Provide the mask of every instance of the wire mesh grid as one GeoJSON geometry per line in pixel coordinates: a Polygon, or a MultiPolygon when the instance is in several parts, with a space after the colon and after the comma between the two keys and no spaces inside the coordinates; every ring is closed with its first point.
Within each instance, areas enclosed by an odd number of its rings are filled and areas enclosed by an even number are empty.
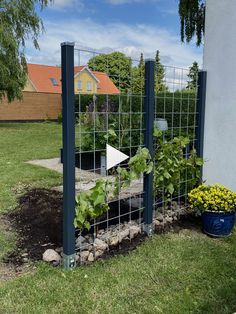
{"type": "MultiPolygon", "coordinates": [[[[139,147],[144,147],[144,107],[145,93],[144,88],[145,82],[144,63],[143,59],[133,60],[116,53],[112,60],[109,56],[75,47],[75,98],[76,136],[75,140],[76,148],[76,194],[90,190],[100,178],[113,182],[118,179],[119,190],[117,195],[108,195],[107,200],[110,209],[91,222],[91,229],[81,233],[77,229],[76,249],[79,263],[83,263],[86,260],[92,261],[101,255],[110,247],[119,246],[122,241],[129,241],[142,230],[144,205],[143,204],[143,178],[141,177],[133,182],[127,188],[122,188],[122,180],[115,167],[109,170],[106,169],[106,148],[107,144],[121,151],[130,157],[134,156],[139,147]]],[[[154,180],[153,221],[164,227],[168,223],[178,219],[188,207],[187,200],[187,194],[194,184],[194,177],[187,167],[181,167],[183,159],[192,163],[194,157],[195,137],[197,106],[197,83],[190,88],[188,82],[188,69],[168,66],[163,66],[161,77],[158,67],[156,67],[155,78],[155,121],[149,121],[163,131],[160,136],[154,139],[154,180]],[[168,155],[168,148],[170,155],[167,159],[180,161],[177,171],[170,173],[168,167],[161,181],[160,166],[160,155],[164,150],[168,155]],[[169,175],[173,176],[174,180],[165,180],[169,175]]],[[[128,166],[128,159],[119,165],[124,169],[128,166]]],[[[171,165],[163,163],[166,167],[171,165]]]]}
{"type": "MultiPolygon", "coordinates": [[[[187,199],[188,192],[193,188],[196,183],[196,178],[192,171],[194,166],[196,134],[197,98],[198,81],[197,74],[190,85],[189,76],[189,69],[170,66],[163,66],[162,81],[157,90],[155,96],[155,124],[159,124],[163,129],[160,137],[154,140],[154,148],[155,152],[154,165],[154,189],[153,212],[154,219],[158,218],[157,223],[164,227],[169,223],[179,219],[181,215],[185,214],[189,211],[187,199]],[[161,153],[166,157],[163,163],[161,159],[161,153]],[[160,170],[161,166],[164,169],[160,170]]],[[[156,80],[160,80],[157,67],[156,72],[156,80]]]]}
{"type": "MultiPolygon", "coordinates": [[[[76,246],[78,259],[81,263],[86,259],[93,260],[105,251],[99,249],[103,240],[103,246],[117,246],[123,240],[130,241],[135,233],[141,232],[143,205],[143,178],[133,181],[128,188],[122,188],[122,181],[115,168],[106,171],[106,144],[110,145],[130,157],[134,156],[139,147],[143,147],[144,117],[143,105],[144,101],[144,67],[139,61],[124,57],[118,53],[113,57],[117,58],[116,62],[109,59],[109,55],[104,55],[91,51],[75,48],[75,84],[76,148],[76,169],[77,176],[76,189],[77,193],[91,189],[100,178],[113,182],[118,178],[119,190],[117,196],[109,195],[107,201],[110,209],[98,218],[93,220],[90,230],[77,235],[76,246]]],[[[123,168],[128,167],[128,159],[119,165],[123,168]]]]}

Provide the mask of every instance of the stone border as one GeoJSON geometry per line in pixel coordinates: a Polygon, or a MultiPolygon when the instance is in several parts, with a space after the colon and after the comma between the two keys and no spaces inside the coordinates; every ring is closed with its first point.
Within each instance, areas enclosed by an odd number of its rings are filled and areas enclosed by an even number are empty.
{"type": "MultiPolygon", "coordinates": [[[[84,236],[81,235],[77,237],[76,242],[76,260],[78,265],[91,263],[105,255],[110,250],[117,247],[121,244],[126,240],[131,241],[137,237],[138,235],[142,234],[142,225],[139,220],[135,220],[111,226],[106,229],[100,229],[97,234],[97,236],[94,240],[93,235],[89,234],[84,236]]],[[[189,209],[181,208],[176,202],[172,202],[172,208],[167,210],[162,209],[163,213],[160,212],[160,207],[153,221],[154,226],[156,231],[166,226],[170,226],[179,221],[181,217],[185,216],[191,213],[189,209]]],[[[60,265],[62,258],[62,248],[58,248],[55,250],[49,249],[44,252],[43,256],[43,260],[51,263],[55,266],[60,265]]]]}

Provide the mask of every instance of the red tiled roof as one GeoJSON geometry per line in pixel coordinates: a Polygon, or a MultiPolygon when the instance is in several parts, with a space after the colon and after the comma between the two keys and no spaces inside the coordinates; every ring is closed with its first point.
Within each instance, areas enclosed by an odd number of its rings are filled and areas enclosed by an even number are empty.
{"type": "MultiPolygon", "coordinates": [[[[28,64],[28,75],[30,80],[35,88],[36,88],[37,92],[61,93],[61,68],[58,66],[53,66],[34,64],[28,64]],[[57,80],[58,86],[54,86],[50,78],[57,80]]],[[[99,81],[98,86],[98,94],[119,94],[120,92],[119,90],[108,76],[108,75],[102,72],[95,71],[91,71],[98,80],[99,81]]],[[[75,74],[83,70],[86,66],[75,67],[75,74]]]]}
{"type": "Polygon", "coordinates": [[[98,93],[105,94],[119,94],[120,92],[119,90],[112,81],[107,74],[103,72],[93,71],[92,72],[96,77],[99,81],[98,86],[98,93]],[[107,92],[108,91],[110,92],[107,92]]]}

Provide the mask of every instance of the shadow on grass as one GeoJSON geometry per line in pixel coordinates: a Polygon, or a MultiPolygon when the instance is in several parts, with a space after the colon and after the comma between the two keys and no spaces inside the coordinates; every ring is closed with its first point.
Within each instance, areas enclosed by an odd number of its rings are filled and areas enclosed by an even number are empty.
{"type": "Polygon", "coordinates": [[[12,122],[0,122],[0,129],[3,128],[15,129],[19,129],[19,125],[22,126],[20,125],[24,125],[27,123],[25,122],[20,123],[12,122]]]}
{"type": "Polygon", "coordinates": [[[223,314],[235,313],[236,311],[236,282],[234,279],[234,281],[222,283],[220,286],[216,287],[212,287],[213,289],[213,294],[210,290],[208,295],[205,299],[201,300],[201,302],[197,307],[192,313],[195,314],[214,314],[218,313],[223,314]],[[209,297],[212,293],[212,297],[209,298],[209,297]]]}

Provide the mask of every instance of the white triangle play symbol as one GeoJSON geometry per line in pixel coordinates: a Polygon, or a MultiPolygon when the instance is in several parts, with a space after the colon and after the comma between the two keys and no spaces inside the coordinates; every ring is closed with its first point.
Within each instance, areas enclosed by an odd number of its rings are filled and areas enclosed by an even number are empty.
{"type": "Polygon", "coordinates": [[[129,156],[125,154],[111,146],[107,144],[106,147],[106,170],[108,170],[113,167],[125,160],[129,158],[129,156]]]}

